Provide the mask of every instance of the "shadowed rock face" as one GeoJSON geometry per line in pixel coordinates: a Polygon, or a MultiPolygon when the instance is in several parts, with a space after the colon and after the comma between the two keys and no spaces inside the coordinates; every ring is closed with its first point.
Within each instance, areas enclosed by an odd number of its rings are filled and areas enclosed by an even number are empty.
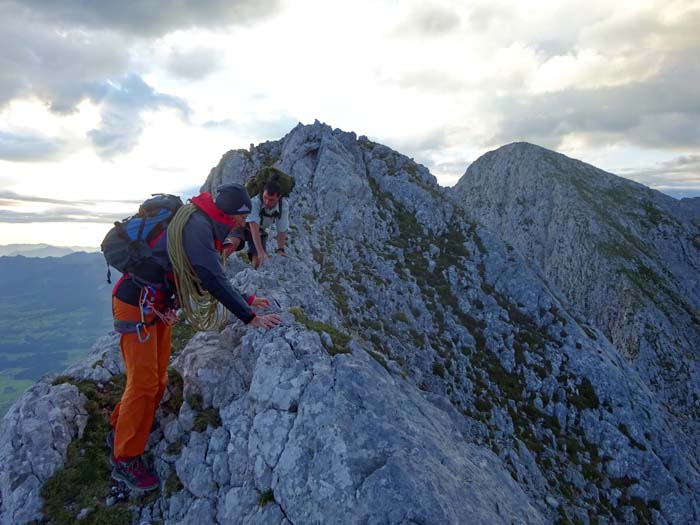
{"type": "Polygon", "coordinates": [[[633,182],[613,175],[581,162],[527,143],[514,143],[487,154],[471,165],[454,189],[465,204],[466,212],[516,248],[550,283],[564,294],[570,311],[598,327],[635,369],[646,384],[697,440],[700,430],[700,360],[697,350],[700,345],[700,199],[677,200],[633,182]]]}
{"type": "MultiPolygon", "coordinates": [[[[184,380],[183,404],[159,411],[157,428],[149,443],[161,479],[179,478],[181,487],[133,510],[138,519],[182,523],[544,523],[560,520],[588,522],[597,516],[620,522],[691,523],[700,519],[700,480],[695,435],[680,425],[634,365],[622,356],[593,321],[585,322],[563,292],[498,237],[468,218],[464,200],[455,190],[442,189],[424,167],[378,143],[319,124],[297,127],[281,140],[226,154],[202,187],[208,191],[225,182],[242,182],[264,165],[273,164],[295,176],[287,258],[275,258],[256,272],[234,257],[229,263],[230,278],[240,290],[271,298],[284,319],[282,326],[267,333],[231,323],[220,333],[198,333],[172,363],[184,380]]],[[[0,465],[3,484],[2,517],[9,524],[18,514],[18,501],[23,501],[23,516],[41,516],[37,487],[61,464],[60,453],[26,490],[17,483],[22,458],[32,455],[32,443],[20,425],[31,397],[24,397],[8,414],[1,438],[6,444],[0,465]]],[[[68,371],[72,377],[106,381],[118,370],[118,349],[113,340],[97,344],[92,358],[68,371]]],[[[71,417],[52,424],[71,436],[81,432],[71,417]]],[[[43,386],[48,397],[68,385],[50,386],[50,377],[43,386]]],[[[79,394],[73,402],[78,413],[85,401],[79,394]]]]}

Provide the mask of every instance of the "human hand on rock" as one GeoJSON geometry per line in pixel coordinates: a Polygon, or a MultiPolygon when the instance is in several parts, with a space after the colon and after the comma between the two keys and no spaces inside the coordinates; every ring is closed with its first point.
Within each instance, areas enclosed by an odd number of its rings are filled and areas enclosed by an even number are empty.
{"type": "Polygon", "coordinates": [[[254,297],[256,298],[252,301],[251,306],[257,307],[266,308],[270,306],[270,302],[269,299],[262,297],[254,297]]]}
{"type": "Polygon", "coordinates": [[[269,315],[258,316],[254,317],[249,324],[253,326],[262,328],[269,329],[273,328],[281,323],[281,319],[279,315],[275,314],[267,314],[269,315]]]}

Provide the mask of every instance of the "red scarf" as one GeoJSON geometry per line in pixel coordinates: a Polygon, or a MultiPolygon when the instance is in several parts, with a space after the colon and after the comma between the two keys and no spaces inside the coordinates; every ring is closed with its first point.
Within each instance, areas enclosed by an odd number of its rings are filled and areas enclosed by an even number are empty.
{"type": "MultiPolygon", "coordinates": [[[[190,199],[193,204],[213,220],[219,223],[226,225],[229,229],[233,229],[236,223],[233,215],[226,214],[217,208],[213,199],[213,198],[209,192],[202,192],[201,194],[190,199]]],[[[221,252],[223,247],[222,245],[222,241],[215,239],[214,244],[217,251],[221,252]]]]}

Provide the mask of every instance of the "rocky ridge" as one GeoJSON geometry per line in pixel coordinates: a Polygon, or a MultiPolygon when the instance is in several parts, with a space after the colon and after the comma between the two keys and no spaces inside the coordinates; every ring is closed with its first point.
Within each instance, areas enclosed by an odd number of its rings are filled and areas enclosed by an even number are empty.
{"type": "MultiPolygon", "coordinates": [[[[225,182],[245,180],[263,165],[274,164],[295,176],[288,258],[277,258],[257,272],[235,259],[230,262],[231,279],[243,290],[271,297],[284,319],[283,327],[265,333],[232,324],[219,333],[198,333],[172,363],[184,386],[168,390],[166,404],[175,410],[160,409],[150,447],[161,478],[179,482],[148,504],[133,505],[134,518],[147,522],[184,523],[554,523],[692,523],[700,520],[700,463],[693,433],[683,426],[634,365],[625,358],[594,323],[583,320],[565,293],[530,266],[517,250],[471,219],[457,191],[441,188],[424,167],[380,144],[318,123],[297,127],[281,140],[227,153],[209,175],[204,190],[225,182]]],[[[69,383],[47,378],[28,391],[6,416],[2,432],[2,523],[14,523],[41,517],[39,488],[64,460],[67,441],[83,433],[86,401],[75,384],[86,378],[104,384],[120,373],[114,337],[97,343],[93,357],[68,372],[69,383]],[[28,434],[50,428],[53,453],[35,468],[36,449],[28,434]]]]}

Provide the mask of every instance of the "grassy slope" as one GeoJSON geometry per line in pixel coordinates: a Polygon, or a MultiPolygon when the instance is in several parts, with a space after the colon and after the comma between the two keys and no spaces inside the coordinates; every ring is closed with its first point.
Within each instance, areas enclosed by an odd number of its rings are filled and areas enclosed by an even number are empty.
{"type": "Polygon", "coordinates": [[[58,372],[87,353],[97,337],[106,333],[111,328],[110,290],[105,281],[106,269],[101,254],[73,254],[62,258],[0,257],[0,368],[0,415],[4,414],[11,404],[26,387],[48,372],[58,372]]]}

